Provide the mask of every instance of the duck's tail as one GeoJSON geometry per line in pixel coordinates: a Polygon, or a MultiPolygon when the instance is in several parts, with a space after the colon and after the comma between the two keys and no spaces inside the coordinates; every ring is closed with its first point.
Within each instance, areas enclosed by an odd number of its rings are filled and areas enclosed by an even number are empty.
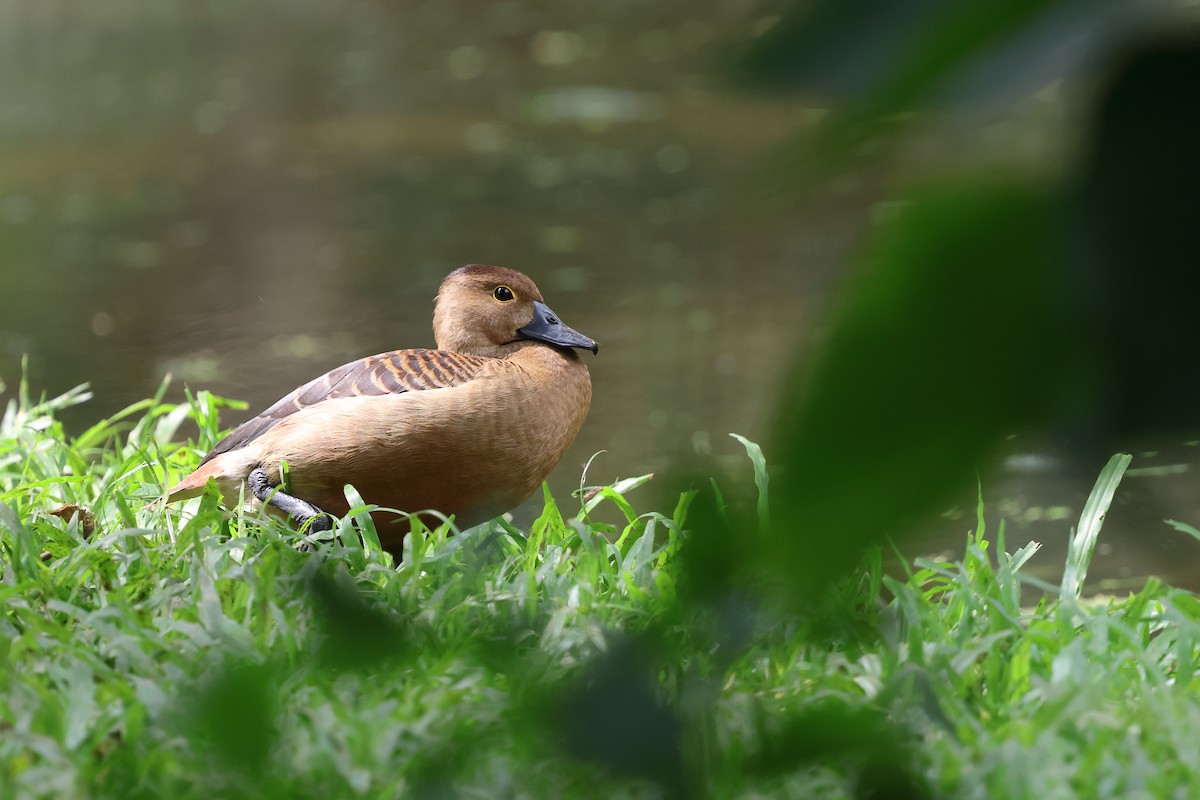
{"type": "Polygon", "coordinates": [[[184,500],[199,496],[210,479],[214,479],[220,476],[222,472],[220,463],[221,459],[217,458],[205,463],[182,480],[175,486],[169,490],[166,501],[168,503],[184,500]]]}

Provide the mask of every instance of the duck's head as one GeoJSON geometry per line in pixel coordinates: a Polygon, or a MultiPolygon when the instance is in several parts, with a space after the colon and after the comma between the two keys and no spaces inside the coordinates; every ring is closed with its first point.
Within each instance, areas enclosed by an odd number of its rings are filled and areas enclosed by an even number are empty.
{"type": "Polygon", "coordinates": [[[449,274],[442,283],[436,299],[433,327],[438,348],[473,355],[502,356],[512,352],[521,341],[537,341],[565,348],[580,348],[598,352],[598,344],[590,338],[563,324],[555,313],[546,305],[540,292],[532,280],[522,273],[502,267],[472,264],[460,268],[449,274]]]}

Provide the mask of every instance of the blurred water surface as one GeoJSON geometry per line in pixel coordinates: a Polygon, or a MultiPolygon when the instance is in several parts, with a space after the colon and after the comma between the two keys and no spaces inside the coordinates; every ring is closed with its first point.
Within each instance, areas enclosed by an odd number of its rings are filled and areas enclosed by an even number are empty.
{"type": "MultiPolygon", "coordinates": [[[[87,380],[97,396],[67,419],[75,427],[150,395],[169,373],[175,398],[188,386],[249,401],[250,410],[225,420],[234,425],[303,381],[355,357],[400,347],[431,346],[432,298],[443,275],[465,262],[497,263],[530,273],[562,319],[603,344],[590,366],[596,394],[589,422],[551,481],[560,496],[579,484],[581,466],[597,450],[591,482],[661,470],[683,454],[739,457],[730,430],[761,440],[768,431],[782,372],[812,337],[844,263],[874,221],[888,214],[884,188],[898,176],[964,158],[1053,162],[1059,144],[1042,133],[1069,112],[1058,93],[1040,88],[1000,115],[976,108],[968,124],[915,138],[902,159],[835,183],[799,211],[760,179],[775,147],[820,116],[820,103],[807,98],[747,95],[723,85],[719,64],[727,51],[767,30],[775,20],[750,2],[585,3],[579,2],[235,2],[2,0],[0,14],[0,376],[12,389],[27,354],[32,385],[53,394],[87,380]]],[[[1187,451],[1162,457],[1153,490],[1127,489],[1113,515],[1112,550],[1102,551],[1097,568],[1114,580],[1158,572],[1189,583],[1197,549],[1158,520],[1197,514],[1187,451]]],[[[1036,535],[1061,544],[1099,465],[1019,460],[986,490],[1013,522],[1009,543],[1036,535]]],[[[972,517],[953,514],[928,547],[958,547],[972,517]]]]}

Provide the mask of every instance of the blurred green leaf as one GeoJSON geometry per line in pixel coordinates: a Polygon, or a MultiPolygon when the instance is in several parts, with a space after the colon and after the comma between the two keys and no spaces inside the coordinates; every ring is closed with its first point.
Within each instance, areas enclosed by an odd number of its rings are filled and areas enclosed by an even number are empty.
{"type": "Polygon", "coordinates": [[[685,784],[682,757],[682,726],[677,714],[663,703],[655,687],[653,656],[658,647],[643,641],[618,640],[612,642],[609,650],[592,660],[573,685],[552,703],[550,711],[551,726],[559,732],[561,745],[575,758],[596,763],[620,776],[648,778],[662,784],[671,797],[683,796],[685,784]]]}
{"type": "Polygon", "coordinates": [[[685,603],[721,603],[736,587],[739,576],[749,561],[759,539],[756,524],[745,526],[730,525],[722,501],[714,483],[711,488],[707,487],[692,496],[687,516],[688,534],[682,541],[677,556],[679,567],[679,593],[685,603]]]}
{"type": "Polygon", "coordinates": [[[312,598],[317,611],[315,617],[322,635],[318,656],[321,663],[336,669],[361,669],[406,656],[411,652],[411,636],[396,616],[369,602],[365,596],[351,585],[348,578],[341,580],[320,572],[313,576],[311,584],[312,598]]]}
{"type": "Polygon", "coordinates": [[[747,771],[770,773],[788,772],[806,764],[846,763],[858,774],[856,797],[884,800],[914,800],[932,797],[932,792],[915,772],[912,753],[908,743],[913,737],[892,724],[879,712],[826,700],[815,703],[785,720],[777,731],[763,733],[761,749],[746,764],[747,771]]]}
{"type": "Polygon", "coordinates": [[[794,374],[786,399],[776,448],[783,464],[773,492],[778,510],[766,564],[785,573],[800,593],[814,593],[856,561],[865,546],[898,531],[915,518],[936,509],[955,488],[968,483],[1001,438],[1030,425],[1055,397],[1061,364],[1061,336],[1053,319],[1050,286],[1058,213],[1053,200],[1033,186],[995,183],[948,186],[916,194],[867,250],[860,273],[848,289],[811,375],[794,374]]]}
{"type": "Polygon", "coordinates": [[[229,662],[201,685],[185,708],[180,724],[184,733],[215,754],[225,766],[249,773],[257,769],[268,756],[278,736],[274,724],[277,702],[278,681],[268,666],[229,662]]]}
{"type": "Polygon", "coordinates": [[[1075,398],[1075,418],[1093,425],[1092,438],[1106,442],[1151,434],[1193,434],[1200,429],[1200,371],[1193,368],[1197,354],[1195,306],[1200,293],[1200,269],[1196,268],[1200,244],[1200,227],[1196,223],[1196,192],[1200,182],[1200,105],[1194,101],[1200,80],[1200,38],[1194,30],[1179,36],[1152,39],[1131,47],[1115,61],[1099,95],[1083,177],[1073,192],[1077,268],[1067,277],[1076,292],[1066,309],[1076,331],[1084,389],[1075,398]]]}

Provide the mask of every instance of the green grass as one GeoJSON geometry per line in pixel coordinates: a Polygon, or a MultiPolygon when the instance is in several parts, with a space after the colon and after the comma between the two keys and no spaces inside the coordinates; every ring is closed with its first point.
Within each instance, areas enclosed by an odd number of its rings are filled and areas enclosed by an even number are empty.
{"type": "Polygon", "coordinates": [[[1152,580],[1129,598],[1086,598],[1082,583],[1107,502],[1126,462],[1114,458],[1082,520],[1060,599],[1053,586],[1035,608],[1023,607],[1023,567],[1036,545],[1006,555],[1002,528],[989,540],[980,522],[957,563],[916,562],[910,575],[886,575],[877,549],[818,604],[799,605],[779,570],[711,568],[772,533],[766,525],[767,468],[756,445],[747,441],[746,483],[758,487],[744,516],[701,483],[659,512],[636,512],[644,478],[607,487],[587,501],[545,498],[545,510],[525,533],[499,521],[453,537],[444,528],[409,538],[400,564],[379,549],[363,505],[309,553],[297,549],[303,536],[255,512],[223,513],[212,493],[175,509],[152,503],[217,438],[220,400],[204,393],[182,406],[151,399],[73,439],[65,436],[53,413],[85,393],[35,403],[22,386],[0,425],[0,797],[926,797],[1186,797],[1200,772],[1200,601],[1152,580]],[[48,513],[67,503],[93,512],[95,531],[48,513]],[[189,418],[200,428],[196,447],[171,444],[189,418]]]}

